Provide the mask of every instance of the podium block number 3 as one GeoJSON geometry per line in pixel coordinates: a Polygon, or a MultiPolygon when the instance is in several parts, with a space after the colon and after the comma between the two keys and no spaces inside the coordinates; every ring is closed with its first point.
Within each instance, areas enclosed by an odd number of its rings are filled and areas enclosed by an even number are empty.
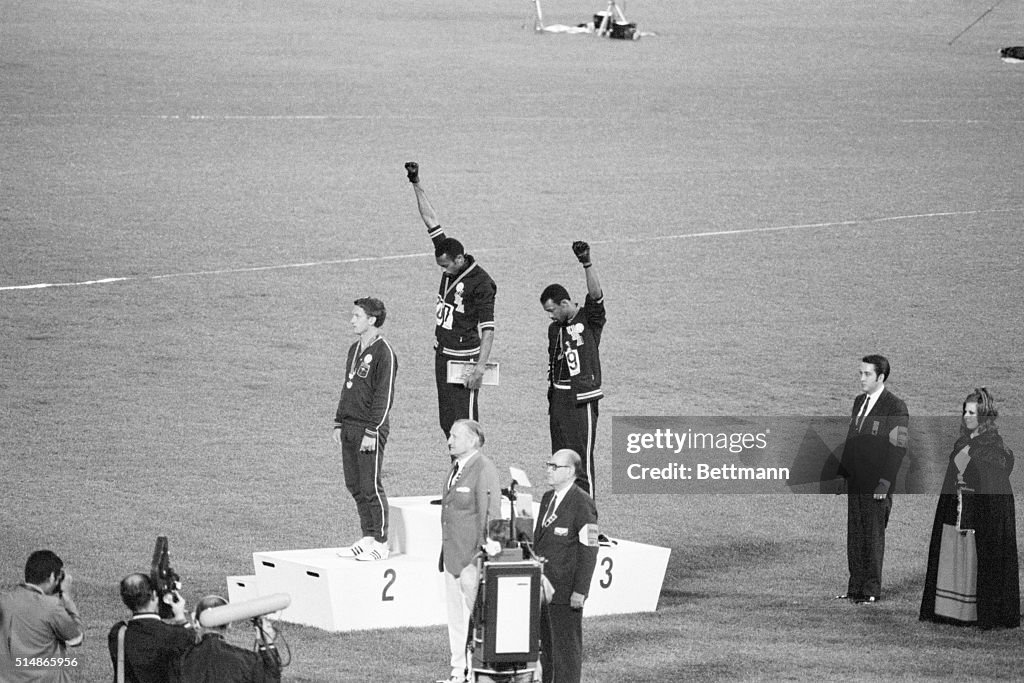
{"type": "Polygon", "coordinates": [[[381,601],[383,602],[394,601],[395,596],[389,594],[388,592],[397,580],[397,572],[392,568],[387,568],[382,577],[387,580],[381,592],[381,601]]]}
{"type": "Polygon", "coordinates": [[[600,563],[604,570],[604,575],[599,581],[600,587],[606,589],[611,586],[613,578],[612,571],[614,563],[612,558],[608,556],[604,557],[600,563]]]}

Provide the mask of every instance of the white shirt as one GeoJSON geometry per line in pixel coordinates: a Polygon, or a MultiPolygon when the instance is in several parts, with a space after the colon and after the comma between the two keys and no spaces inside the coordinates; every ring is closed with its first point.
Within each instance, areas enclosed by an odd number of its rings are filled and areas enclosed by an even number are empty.
{"type": "MultiPolygon", "coordinates": [[[[468,463],[479,451],[477,450],[456,459],[457,469],[455,475],[456,480],[461,477],[461,475],[468,463]]],[[[452,481],[450,485],[454,485],[455,481],[452,481]]]]}
{"type": "Polygon", "coordinates": [[[880,395],[884,390],[884,384],[880,384],[876,391],[867,395],[865,406],[862,406],[862,410],[859,415],[867,416],[873,408],[880,395]]]}

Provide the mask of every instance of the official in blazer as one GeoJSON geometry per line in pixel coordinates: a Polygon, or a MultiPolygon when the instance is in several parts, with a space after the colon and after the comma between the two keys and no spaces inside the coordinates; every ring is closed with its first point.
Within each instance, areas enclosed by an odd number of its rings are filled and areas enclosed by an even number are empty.
{"type": "Polygon", "coordinates": [[[582,655],[582,611],[590,586],[598,555],[598,531],[596,506],[592,498],[575,483],[581,463],[580,455],[568,448],[554,452],[547,464],[548,483],[553,487],[542,496],[534,537],[534,553],[545,558],[544,573],[555,589],[550,603],[542,605],[540,629],[543,683],[578,683],[581,679],[582,655]]]}
{"type": "Polygon", "coordinates": [[[448,440],[449,450],[453,463],[444,485],[441,504],[442,548],[439,560],[439,569],[445,577],[449,637],[451,656],[451,676],[447,681],[459,683],[467,679],[466,643],[469,620],[476,596],[477,578],[475,560],[486,540],[488,520],[500,518],[501,489],[497,471],[492,461],[480,452],[485,440],[483,432],[478,422],[461,418],[453,423],[448,440]]]}
{"type": "Polygon", "coordinates": [[[900,467],[907,451],[909,414],[905,403],[883,386],[890,373],[890,364],[884,356],[870,354],[862,359],[859,372],[862,392],[854,401],[849,429],[838,473],[846,480],[848,507],[847,542],[849,577],[847,592],[836,597],[860,603],[873,603],[880,599],[886,528],[892,508],[893,490],[900,467]]]}

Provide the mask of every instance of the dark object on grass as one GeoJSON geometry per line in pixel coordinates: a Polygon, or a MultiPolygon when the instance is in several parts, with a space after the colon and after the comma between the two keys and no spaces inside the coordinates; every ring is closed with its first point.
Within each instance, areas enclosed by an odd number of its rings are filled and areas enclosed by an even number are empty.
{"type": "Polygon", "coordinates": [[[1000,56],[1005,62],[1016,63],[1024,62],[1024,46],[1013,46],[1011,47],[1005,47],[1000,50],[1000,56]]]}
{"type": "Polygon", "coordinates": [[[636,22],[621,22],[617,21],[612,25],[609,37],[614,39],[629,40],[634,40],[639,37],[636,30],[636,22]]]}

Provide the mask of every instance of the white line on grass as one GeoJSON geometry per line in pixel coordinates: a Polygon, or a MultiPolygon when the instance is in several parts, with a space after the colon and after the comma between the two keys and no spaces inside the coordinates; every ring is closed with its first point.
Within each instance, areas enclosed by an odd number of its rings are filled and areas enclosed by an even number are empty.
{"type": "MultiPolygon", "coordinates": [[[[939,212],[890,216],[877,218],[771,226],[644,237],[640,238],[617,238],[613,240],[594,240],[594,244],[617,243],[633,243],[709,237],[817,228],[832,228],[874,224],[893,221],[999,213],[1014,213],[1024,211],[1024,208],[1011,208],[948,212],[939,212]]],[[[0,287],[0,291],[26,290],[104,284],[137,280],[156,280],[173,278],[205,276],[324,266],[366,262],[375,262],[432,256],[431,252],[420,252],[407,254],[372,256],[272,265],[193,271],[138,277],[114,277],[77,282],[59,283],[43,283],[0,287]]],[[[501,251],[512,247],[474,249],[479,252],[492,252],[501,251]]]]}

